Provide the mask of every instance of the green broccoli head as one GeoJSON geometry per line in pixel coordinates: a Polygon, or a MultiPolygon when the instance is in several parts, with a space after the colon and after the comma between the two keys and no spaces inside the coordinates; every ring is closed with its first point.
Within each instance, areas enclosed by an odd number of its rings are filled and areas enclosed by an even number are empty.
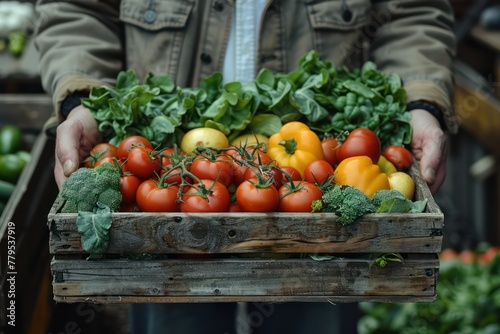
{"type": "Polygon", "coordinates": [[[105,163],[95,168],[80,168],[70,175],[63,185],[61,191],[61,197],[65,199],[68,205],[64,212],[69,212],[92,211],[97,206],[97,202],[102,200],[102,203],[110,203],[110,209],[114,211],[118,210],[121,202],[120,185],[120,175],[113,165],[105,163]],[[114,194],[109,196],[109,190],[113,190],[114,194]]]}
{"type": "Polygon", "coordinates": [[[120,190],[120,175],[115,166],[109,163],[104,163],[93,169],[97,172],[96,179],[97,177],[96,183],[97,182],[99,188],[99,192],[102,192],[108,189],[120,190]]]}
{"type": "Polygon", "coordinates": [[[104,204],[109,207],[111,211],[118,211],[122,200],[122,196],[120,191],[119,190],[111,189],[106,189],[106,190],[99,194],[98,201],[103,204],[104,204]]]}
{"type": "Polygon", "coordinates": [[[352,223],[358,218],[368,213],[374,213],[377,209],[370,199],[361,191],[355,187],[334,185],[325,192],[322,198],[324,205],[323,211],[335,213],[338,217],[337,221],[343,225],[347,225],[352,223]]]}
{"type": "Polygon", "coordinates": [[[66,200],[73,200],[77,203],[77,207],[88,207],[88,204],[92,204],[96,202],[99,194],[98,190],[95,185],[95,181],[97,174],[94,169],[86,168],[80,168],[70,175],[63,185],[61,192],[61,196],[66,200]],[[86,206],[82,204],[86,202],[86,206]]]}
{"type": "Polygon", "coordinates": [[[63,206],[61,210],[62,213],[77,213],[78,211],[78,203],[73,199],[66,199],[63,206]]]}

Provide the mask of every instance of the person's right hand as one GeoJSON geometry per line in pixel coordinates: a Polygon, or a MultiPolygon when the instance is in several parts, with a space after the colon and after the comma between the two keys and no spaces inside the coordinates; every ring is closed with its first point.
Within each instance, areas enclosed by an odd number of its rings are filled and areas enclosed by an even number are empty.
{"type": "Polygon", "coordinates": [[[57,127],[56,144],[55,161],[54,176],[57,184],[60,190],[62,185],[69,175],[78,169],[82,160],[87,157],[93,146],[99,142],[100,138],[100,134],[98,130],[98,124],[89,110],[82,106],[78,106],[70,112],[66,120],[57,127]]]}

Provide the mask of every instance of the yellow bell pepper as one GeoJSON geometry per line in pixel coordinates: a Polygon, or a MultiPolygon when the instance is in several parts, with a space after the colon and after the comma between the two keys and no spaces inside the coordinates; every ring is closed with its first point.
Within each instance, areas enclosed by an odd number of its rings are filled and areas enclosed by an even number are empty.
{"type": "Polygon", "coordinates": [[[284,124],[279,132],[272,135],[269,139],[269,143],[267,153],[271,159],[275,160],[280,167],[288,166],[296,168],[302,176],[307,165],[313,161],[323,159],[324,157],[320,139],[306,124],[296,121],[284,124]]]}
{"type": "Polygon", "coordinates": [[[381,172],[380,167],[372,162],[371,158],[367,156],[356,156],[354,157],[348,158],[342,161],[337,167],[334,174],[334,182],[340,185],[346,185],[353,186],[357,188],[370,198],[373,196],[376,191],[384,189],[391,190],[387,174],[381,172]]]}

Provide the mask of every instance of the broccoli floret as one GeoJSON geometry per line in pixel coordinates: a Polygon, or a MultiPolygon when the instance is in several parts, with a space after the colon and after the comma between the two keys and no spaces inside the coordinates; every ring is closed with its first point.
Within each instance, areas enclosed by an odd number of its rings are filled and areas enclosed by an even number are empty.
{"type": "Polygon", "coordinates": [[[71,199],[67,199],[64,203],[64,204],[61,210],[62,213],[73,213],[78,212],[78,205],[76,201],[76,200],[71,199]]]}
{"type": "Polygon", "coordinates": [[[87,202],[93,202],[97,200],[98,194],[95,186],[89,186],[89,180],[95,179],[96,172],[92,169],[86,168],[78,168],[65,182],[61,190],[61,195],[65,200],[74,199],[78,203],[84,200],[87,202]]]}
{"type": "Polygon", "coordinates": [[[102,203],[109,204],[110,210],[117,211],[121,202],[121,194],[119,193],[120,185],[120,175],[113,165],[104,163],[95,168],[80,168],[69,176],[63,185],[61,191],[61,195],[66,201],[62,211],[68,213],[75,213],[83,211],[88,211],[92,212],[97,205],[97,202],[102,199],[102,203]],[[113,189],[113,195],[108,191],[113,189]],[[114,192],[118,192],[119,196],[114,192]]]}
{"type": "Polygon", "coordinates": [[[377,209],[370,199],[362,192],[356,188],[351,186],[343,186],[335,185],[326,190],[322,198],[323,204],[323,212],[334,212],[338,217],[337,221],[344,226],[350,224],[363,215],[369,213],[374,213],[377,209]]]}
{"type": "Polygon", "coordinates": [[[122,200],[122,196],[120,191],[115,189],[107,189],[100,194],[98,198],[98,201],[103,204],[107,205],[110,209],[112,211],[118,211],[122,200]]]}
{"type": "Polygon", "coordinates": [[[97,178],[99,179],[97,181],[99,185],[100,192],[110,189],[119,190],[120,188],[120,179],[119,174],[115,167],[109,163],[103,163],[94,169],[98,174],[97,178]]]}

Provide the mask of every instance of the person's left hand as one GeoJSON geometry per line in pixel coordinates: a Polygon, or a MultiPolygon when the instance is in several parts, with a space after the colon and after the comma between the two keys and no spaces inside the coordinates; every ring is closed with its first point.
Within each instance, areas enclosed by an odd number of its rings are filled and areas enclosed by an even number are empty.
{"type": "Polygon", "coordinates": [[[416,159],[419,163],[422,176],[429,186],[430,190],[434,194],[438,191],[445,179],[446,173],[446,162],[448,153],[447,136],[441,128],[437,119],[427,111],[422,109],[416,109],[411,111],[412,118],[411,123],[413,134],[411,144],[412,151],[416,159]]]}

